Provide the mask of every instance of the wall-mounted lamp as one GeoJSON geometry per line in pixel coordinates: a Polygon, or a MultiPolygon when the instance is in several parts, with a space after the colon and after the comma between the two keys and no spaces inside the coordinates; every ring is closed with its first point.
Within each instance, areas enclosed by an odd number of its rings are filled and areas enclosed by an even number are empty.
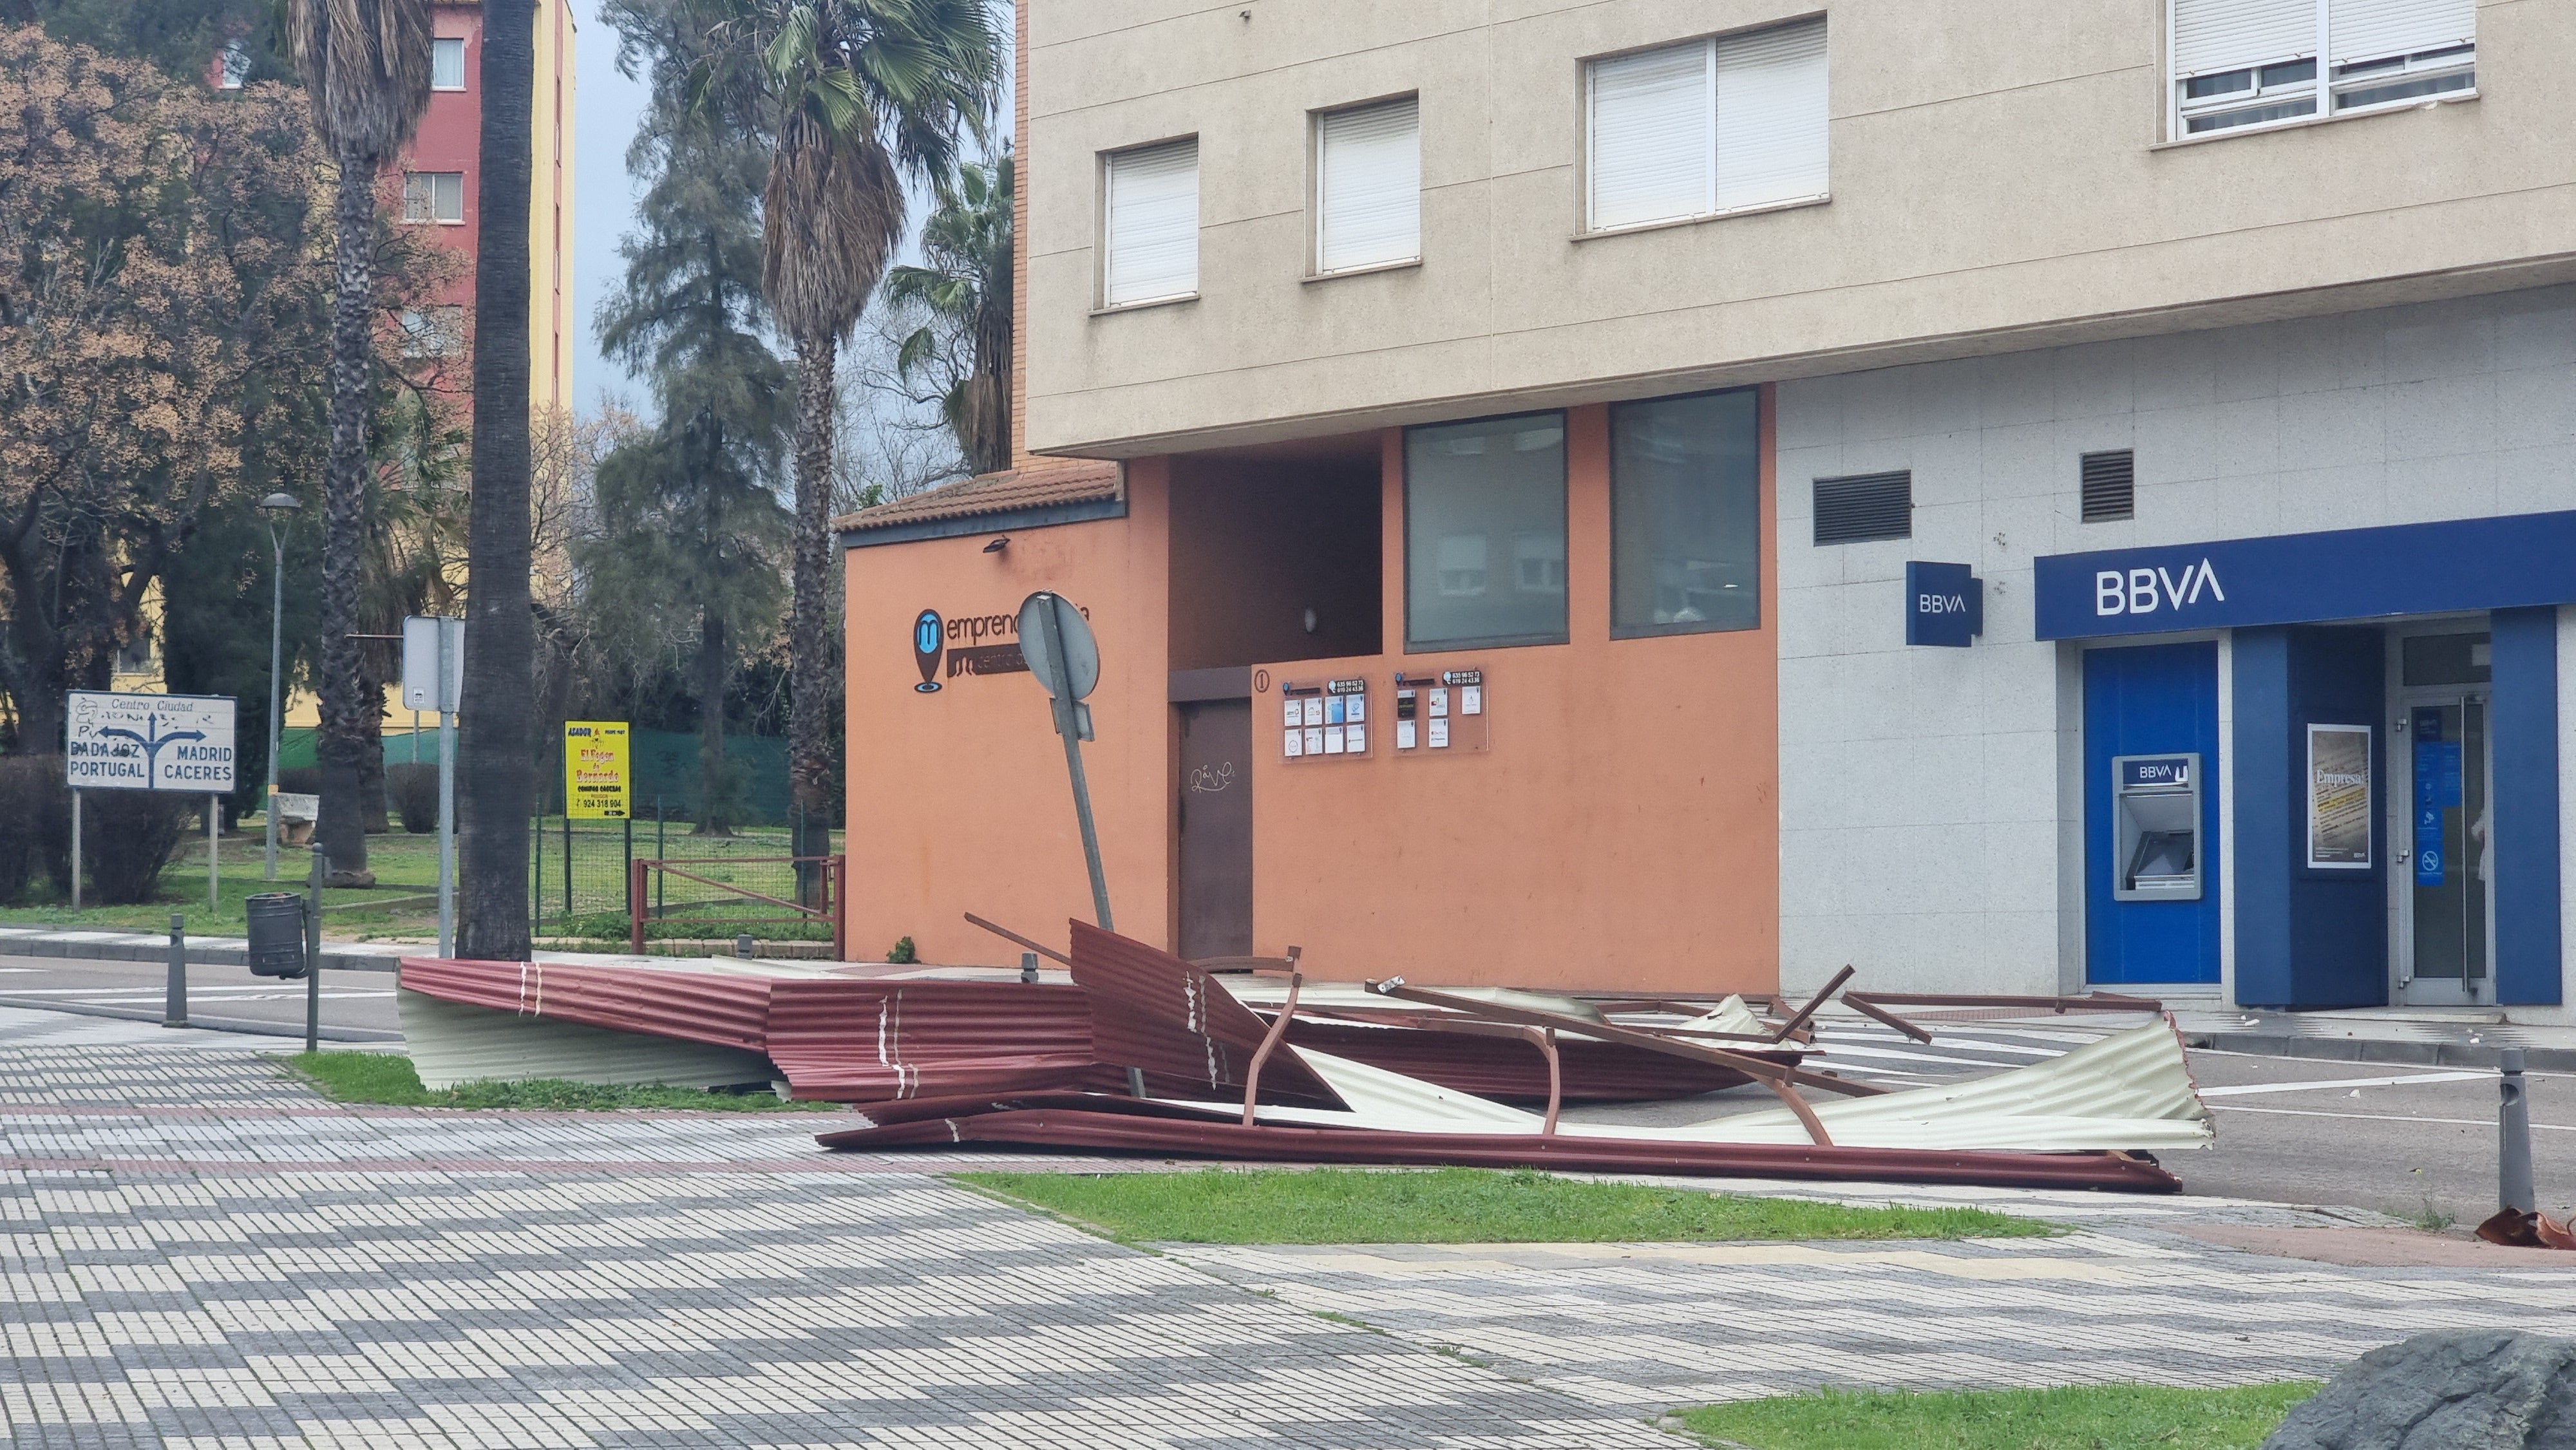
{"type": "Polygon", "coordinates": [[[997,536],[988,542],[981,552],[988,554],[994,554],[1002,552],[1009,546],[1009,540],[1007,536],[997,536]]]}
{"type": "Polygon", "coordinates": [[[1308,607],[1303,614],[1303,625],[1305,633],[1312,634],[1316,632],[1319,622],[1318,615],[1315,609],[1308,607]]]}

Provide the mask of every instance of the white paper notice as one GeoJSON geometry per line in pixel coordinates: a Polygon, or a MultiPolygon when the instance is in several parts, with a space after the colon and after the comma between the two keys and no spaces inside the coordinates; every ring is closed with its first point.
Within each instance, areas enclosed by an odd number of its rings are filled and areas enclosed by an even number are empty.
{"type": "Polygon", "coordinates": [[[1345,726],[1326,726],[1323,730],[1323,753],[1328,755],[1345,753],[1345,726]]]}
{"type": "Polygon", "coordinates": [[[1464,716],[1481,715],[1481,686],[1463,686],[1460,690],[1459,711],[1464,716]]]}
{"type": "Polygon", "coordinates": [[[1450,695],[1446,687],[1432,689],[1429,693],[1429,715],[1434,718],[1446,717],[1449,713],[1450,695]]]}
{"type": "Polygon", "coordinates": [[[1428,722],[1429,728],[1429,736],[1428,743],[1431,748],[1446,748],[1449,744],[1449,721],[1444,718],[1435,718],[1428,722]]]}
{"type": "Polygon", "coordinates": [[[1355,695],[1347,697],[1346,718],[1349,723],[1356,724],[1364,723],[1367,718],[1366,699],[1365,695],[1355,695]]]}
{"type": "Polygon", "coordinates": [[[1324,700],[1318,696],[1303,699],[1303,722],[1307,727],[1320,727],[1325,722],[1325,709],[1324,700]]]}
{"type": "Polygon", "coordinates": [[[1309,755],[1320,755],[1324,753],[1324,730],[1318,726],[1306,728],[1303,732],[1305,753],[1309,755]]]}
{"type": "Polygon", "coordinates": [[[1367,751],[1366,726],[1357,724],[1346,727],[1345,735],[1348,754],[1363,754],[1367,751]]]}
{"type": "Polygon", "coordinates": [[[1302,754],[1303,731],[1298,728],[1289,728],[1284,733],[1284,757],[1289,758],[1299,758],[1302,754]]]}
{"type": "Polygon", "coordinates": [[[1417,723],[1409,720],[1399,720],[1396,725],[1396,748],[1400,750],[1409,750],[1417,747],[1417,723]]]}
{"type": "Polygon", "coordinates": [[[1285,721],[1286,728],[1295,729],[1301,727],[1303,722],[1303,706],[1301,701],[1295,698],[1287,698],[1284,703],[1285,721]]]}

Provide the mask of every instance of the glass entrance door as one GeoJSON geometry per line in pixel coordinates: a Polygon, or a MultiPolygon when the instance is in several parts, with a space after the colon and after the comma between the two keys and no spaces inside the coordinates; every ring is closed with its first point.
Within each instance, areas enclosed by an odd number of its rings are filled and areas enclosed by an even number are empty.
{"type": "Polygon", "coordinates": [[[2492,826],[2487,697],[2483,692],[2430,692],[2407,690],[2402,701],[2400,723],[2407,774],[2403,797],[2411,812],[2410,829],[2399,838],[2401,982],[2409,1004],[2454,1005],[2491,1002],[2492,826]]]}

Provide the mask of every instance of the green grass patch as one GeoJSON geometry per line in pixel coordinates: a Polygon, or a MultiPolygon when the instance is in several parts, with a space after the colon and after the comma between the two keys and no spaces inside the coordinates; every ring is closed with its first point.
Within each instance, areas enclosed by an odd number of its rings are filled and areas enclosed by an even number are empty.
{"type": "MultiPolygon", "coordinates": [[[[745,898],[701,912],[645,921],[646,940],[714,940],[728,942],[745,931],[760,941],[802,941],[829,942],[833,935],[828,922],[785,920],[781,907],[745,898]],[[732,909],[753,920],[733,920],[723,913],[732,909]]],[[[631,919],[622,912],[604,912],[547,919],[546,936],[617,943],[631,941],[631,919]]]]}
{"type": "Polygon", "coordinates": [[[2318,1391],[2316,1382],[2285,1382],[2223,1389],[2188,1389],[2120,1384],[2029,1390],[1946,1392],[1830,1391],[1693,1408],[1678,1416],[1684,1428],[1712,1445],[1737,1445],[1753,1450],[2255,1450],[2292,1408],[2318,1391]]]}
{"type": "Polygon", "coordinates": [[[1531,1171],[1447,1168],[1426,1171],[1308,1170],[1201,1171],[1096,1175],[1000,1172],[955,1174],[957,1180],[1088,1224],[1126,1240],[1245,1244],[1631,1242],[2009,1237],[2047,1235],[2058,1230],[2042,1222],[1967,1208],[1855,1207],[1798,1200],[1571,1180],[1531,1171]]]}
{"type": "Polygon", "coordinates": [[[834,1111],[838,1104],[781,1100],[769,1091],[725,1093],[659,1085],[609,1086],[554,1080],[468,1082],[447,1090],[425,1089],[410,1059],[395,1054],[346,1051],[297,1053],[280,1059],[330,1098],[338,1102],[375,1105],[486,1109],[561,1110],[659,1109],[740,1112],[779,1111],[802,1112],[834,1111]]]}

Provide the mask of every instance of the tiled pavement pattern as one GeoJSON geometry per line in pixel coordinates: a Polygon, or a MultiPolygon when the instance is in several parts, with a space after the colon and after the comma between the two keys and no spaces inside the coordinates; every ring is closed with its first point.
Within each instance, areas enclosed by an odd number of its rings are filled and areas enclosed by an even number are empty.
{"type": "Polygon", "coordinates": [[[1998,1387],[2117,1381],[2204,1386],[2328,1375],[2361,1352],[2427,1329],[2498,1326],[2563,1335],[2576,1301],[2576,1269],[2356,1269],[2242,1253],[2159,1229],[2159,1221],[2278,1225],[2390,1222],[2372,1215],[2200,1200],[1896,1189],[1877,1192],[1784,1185],[1731,1185],[1871,1202],[1973,1202],[2078,1226],[2064,1237],[1955,1243],[1754,1245],[1426,1245],[1334,1247],[1161,1246],[1169,1253],[1298,1307],[1351,1316],[1425,1344],[1449,1346],[1493,1367],[1602,1407],[1641,1410],[1793,1392],[1823,1383],[1902,1387],[1998,1387]]]}
{"type": "Polygon", "coordinates": [[[821,1155],[807,1135],[828,1117],[453,1115],[335,1111],[276,1079],[241,1039],[6,1012],[0,1026],[0,1444],[265,1450],[718,1446],[781,1449],[1268,1446],[1608,1450],[1674,1445],[1632,1413],[1609,1411],[1231,1287],[1180,1262],[1119,1247],[948,1186],[921,1170],[944,1165],[821,1155]]]}

